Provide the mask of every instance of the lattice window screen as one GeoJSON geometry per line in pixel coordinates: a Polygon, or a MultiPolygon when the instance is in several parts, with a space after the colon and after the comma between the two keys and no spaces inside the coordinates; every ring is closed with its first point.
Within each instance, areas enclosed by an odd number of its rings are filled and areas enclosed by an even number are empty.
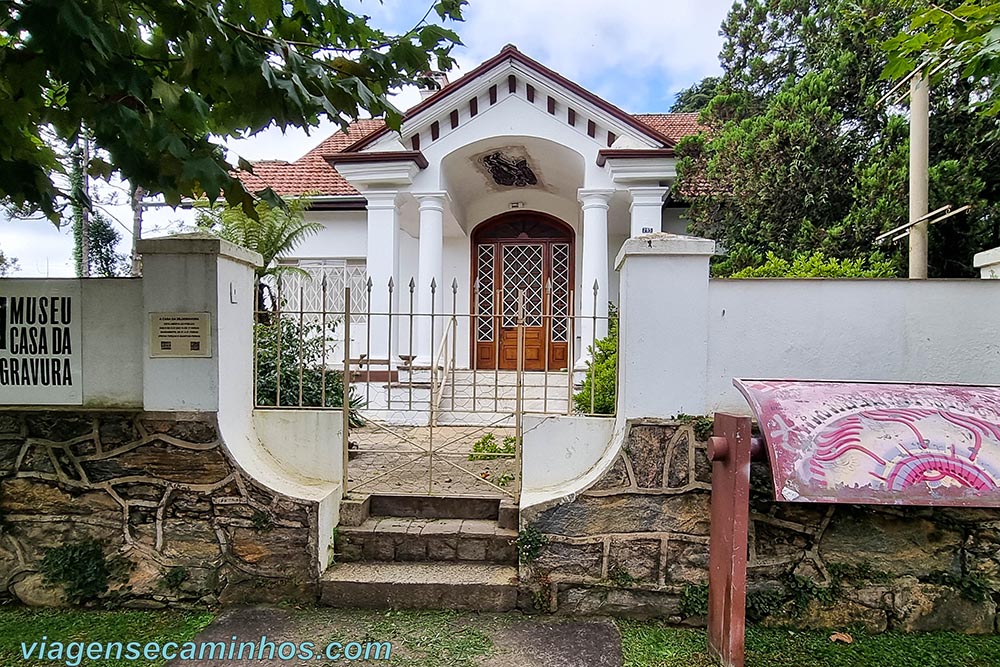
{"type": "Polygon", "coordinates": [[[495,281],[495,245],[478,245],[477,268],[477,297],[476,295],[478,317],[477,330],[477,340],[481,342],[492,342],[494,338],[494,321],[493,312],[495,281]]]}
{"type": "Polygon", "coordinates": [[[551,296],[551,308],[552,312],[551,337],[552,342],[568,342],[569,327],[568,325],[570,282],[570,248],[569,244],[558,243],[551,246],[552,257],[551,280],[552,289],[551,296]]]}
{"type": "Polygon", "coordinates": [[[308,314],[318,315],[325,310],[330,317],[344,312],[345,287],[351,287],[351,310],[353,323],[363,323],[367,305],[367,277],[365,260],[356,259],[323,259],[321,260],[300,260],[296,263],[290,263],[305,271],[309,275],[302,275],[298,273],[286,273],[282,279],[282,288],[283,310],[294,312],[301,310],[308,314]],[[322,303],[322,282],[326,276],[326,304],[322,303]],[[302,300],[300,305],[300,287],[302,300]]]}

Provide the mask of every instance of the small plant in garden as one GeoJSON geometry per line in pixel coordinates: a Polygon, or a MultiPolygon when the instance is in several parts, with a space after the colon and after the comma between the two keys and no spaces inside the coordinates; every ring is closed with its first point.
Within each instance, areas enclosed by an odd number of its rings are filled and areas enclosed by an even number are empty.
{"type": "Polygon", "coordinates": [[[708,614],[708,610],[709,592],[708,585],[686,585],[683,591],[680,602],[680,610],[682,615],[686,617],[691,617],[704,616],[708,614]]]}
{"type": "Polygon", "coordinates": [[[188,570],[184,567],[177,566],[172,568],[166,573],[161,581],[161,585],[171,590],[176,590],[188,580],[190,576],[188,570]]]}
{"type": "Polygon", "coordinates": [[[615,414],[618,355],[618,336],[619,328],[617,307],[609,303],[608,335],[595,342],[589,349],[591,358],[587,363],[586,373],[580,389],[574,396],[573,400],[576,411],[585,414],[615,414]]]}
{"type": "Polygon", "coordinates": [[[252,515],[251,519],[254,529],[258,532],[268,532],[272,530],[274,526],[272,519],[268,513],[258,510],[252,515]]]}
{"type": "Polygon", "coordinates": [[[473,444],[472,451],[468,457],[468,461],[489,460],[512,457],[516,454],[517,438],[513,436],[505,436],[502,441],[498,442],[495,435],[491,432],[483,436],[473,444]]]}
{"type": "Polygon", "coordinates": [[[508,486],[515,479],[515,475],[509,472],[505,472],[498,476],[495,482],[497,486],[504,487],[508,486]]]}
{"type": "MultiPolygon", "coordinates": [[[[324,367],[335,344],[333,336],[336,327],[328,323],[326,330],[318,323],[299,322],[298,317],[282,317],[269,323],[255,324],[257,387],[256,404],[264,406],[279,406],[326,407],[343,407],[343,375],[341,371],[324,367]],[[278,393],[280,359],[280,398],[278,393]]],[[[365,405],[362,397],[356,395],[352,386],[349,395],[350,426],[360,426],[365,423],[357,411],[365,405]]]]}
{"type": "Polygon", "coordinates": [[[841,595],[840,581],[833,580],[827,587],[810,579],[793,574],[785,578],[785,585],[788,590],[791,602],[796,613],[800,614],[805,611],[811,601],[815,600],[825,607],[834,603],[841,595]]]}
{"type": "Polygon", "coordinates": [[[549,591],[543,588],[535,588],[532,592],[532,605],[534,610],[543,613],[549,613],[551,605],[549,591]]]}
{"type": "Polygon", "coordinates": [[[712,436],[714,429],[714,421],[712,417],[708,416],[696,416],[683,414],[677,415],[676,420],[685,425],[691,424],[696,438],[700,441],[705,441],[712,436]]]}
{"type": "Polygon", "coordinates": [[[636,579],[622,566],[615,564],[608,567],[608,580],[617,587],[625,588],[633,586],[637,583],[636,579]]]}
{"type": "Polygon", "coordinates": [[[548,538],[536,528],[533,526],[528,526],[519,532],[518,536],[514,542],[518,550],[520,562],[527,564],[535,561],[541,554],[543,548],[548,542],[548,538]]]}
{"type": "Polygon", "coordinates": [[[958,590],[962,597],[974,602],[985,602],[991,598],[994,590],[990,583],[978,574],[972,573],[964,573],[960,575],[956,575],[946,572],[941,571],[933,573],[927,577],[927,582],[950,587],[958,590]]]}
{"type": "Polygon", "coordinates": [[[781,610],[787,600],[785,593],[781,590],[769,589],[762,589],[747,592],[746,605],[746,614],[748,619],[752,622],[759,622],[781,610]]]}
{"type": "Polygon", "coordinates": [[[123,563],[109,561],[104,554],[102,545],[96,541],[92,540],[67,544],[46,550],[40,564],[40,568],[45,582],[50,585],[62,585],[67,601],[72,604],[79,605],[97,601],[107,592],[111,579],[123,569],[123,563]]]}

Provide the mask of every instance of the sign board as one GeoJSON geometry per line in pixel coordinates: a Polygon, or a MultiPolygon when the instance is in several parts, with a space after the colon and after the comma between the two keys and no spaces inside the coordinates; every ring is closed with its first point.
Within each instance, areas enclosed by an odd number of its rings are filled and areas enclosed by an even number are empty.
{"type": "Polygon", "coordinates": [[[150,333],[149,356],[153,358],[208,358],[212,356],[211,328],[210,314],[206,312],[188,313],[161,312],[159,313],[150,313],[150,333]]]}
{"type": "Polygon", "coordinates": [[[81,350],[81,283],[76,280],[11,280],[0,281],[0,404],[26,405],[76,405],[82,403],[81,350]]]}
{"type": "Polygon", "coordinates": [[[994,386],[736,379],[734,383],[751,405],[766,441],[777,500],[799,502],[1000,507],[1000,387],[994,386]]]}

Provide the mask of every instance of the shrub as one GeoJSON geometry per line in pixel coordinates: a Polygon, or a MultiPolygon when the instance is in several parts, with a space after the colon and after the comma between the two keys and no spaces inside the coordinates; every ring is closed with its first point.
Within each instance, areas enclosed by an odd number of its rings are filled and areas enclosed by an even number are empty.
{"type": "Polygon", "coordinates": [[[72,604],[77,605],[95,601],[107,592],[114,568],[105,558],[102,545],[96,541],[84,541],[47,549],[40,563],[40,569],[47,584],[62,586],[67,600],[72,604]]]}
{"type": "MultiPolygon", "coordinates": [[[[255,325],[257,386],[256,403],[263,406],[296,407],[343,407],[343,373],[339,370],[327,368],[324,374],[324,364],[334,346],[333,334],[336,325],[327,324],[326,331],[317,323],[299,322],[297,317],[286,317],[255,325]],[[280,358],[280,406],[278,404],[278,362],[280,358]],[[301,403],[300,398],[300,365],[301,369],[301,403]]],[[[364,405],[361,397],[355,394],[351,386],[349,398],[351,427],[363,425],[364,421],[358,411],[364,405]]]]}
{"type": "Polygon", "coordinates": [[[545,546],[548,542],[548,538],[534,526],[528,526],[520,531],[514,543],[518,550],[519,560],[522,563],[529,564],[535,561],[541,554],[545,546]]]}
{"type": "Polygon", "coordinates": [[[587,364],[586,374],[580,390],[574,396],[574,405],[577,411],[588,414],[615,414],[618,355],[618,337],[619,329],[618,312],[613,304],[609,304],[608,335],[598,340],[590,349],[591,359],[587,364]]]}
{"type": "Polygon", "coordinates": [[[680,603],[680,612],[685,617],[693,617],[704,616],[708,614],[709,602],[709,592],[708,585],[702,584],[698,585],[686,585],[682,592],[680,603]]]}
{"type": "Polygon", "coordinates": [[[685,425],[692,424],[694,434],[697,440],[702,441],[707,441],[712,435],[714,431],[714,418],[711,416],[694,416],[681,413],[675,417],[679,422],[685,425]]]}
{"type": "Polygon", "coordinates": [[[502,441],[498,443],[494,434],[491,431],[483,436],[473,444],[472,452],[468,457],[468,461],[489,460],[501,458],[508,458],[514,456],[516,452],[517,439],[513,436],[505,436],[502,441]]]}
{"type": "Polygon", "coordinates": [[[791,261],[778,256],[768,251],[766,259],[761,266],[749,267],[732,274],[731,278],[887,278],[897,276],[897,266],[878,252],[865,259],[838,259],[826,256],[821,252],[795,254],[791,261]]]}

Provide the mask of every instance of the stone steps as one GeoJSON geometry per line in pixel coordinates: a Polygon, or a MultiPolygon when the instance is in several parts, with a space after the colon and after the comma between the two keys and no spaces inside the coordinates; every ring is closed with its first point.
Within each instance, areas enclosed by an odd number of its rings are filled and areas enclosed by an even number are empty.
{"type": "MultiPolygon", "coordinates": [[[[495,498],[485,498],[474,496],[429,496],[402,494],[376,494],[369,497],[369,516],[380,517],[408,517],[429,519],[438,518],[463,519],[487,519],[498,521],[505,509],[510,509],[510,504],[495,498]]],[[[516,518],[514,525],[506,527],[516,528],[516,518]]]]}
{"type": "Polygon", "coordinates": [[[415,609],[453,609],[487,611],[506,611],[515,608],[517,595],[517,547],[518,509],[515,503],[497,498],[378,494],[345,498],[341,504],[332,565],[321,579],[320,603],[340,607],[415,609]]]}
{"type": "Polygon", "coordinates": [[[427,496],[411,494],[386,494],[348,496],[341,501],[339,527],[359,527],[371,517],[405,517],[429,519],[439,518],[462,519],[487,519],[497,522],[498,526],[510,530],[518,530],[518,506],[511,500],[474,496],[427,496]]]}
{"type": "Polygon", "coordinates": [[[431,562],[409,563],[365,563],[342,563],[325,572],[320,581],[320,604],[342,608],[390,609],[442,609],[493,612],[509,611],[515,609],[517,597],[517,568],[513,566],[477,563],[453,563],[431,562]]]}
{"type": "Polygon", "coordinates": [[[461,561],[512,564],[517,563],[516,531],[500,528],[495,520],[477,519],[390,517],[372,517],[357,527],[341,526],[338,530],[334,557],[340,562],[380,561],[385,562],[442,561],[461,561]]]}
{"type": "MultiPolygon", "coordinates": [[[[467,385],[488,386],[517,386],[518,374],[513,371],[504,371],[456,369],[453,374],[456,384],[467,385]]],[[[538,386],[547,385],[551,388],[562,386],[565,391],[569,378],[565,371],[550,372],[546,373],[538,371],[527,371],[522,374],[522,386],[538,386]]],[[[398,384],[407,384],[411,379],[415,383],[430,383],[432,377],[429,370],[414,369],[412,375],[403,369],[399,371],[398,384]]],[[[447,372],[447,383],[451,382],[452,372],[447,372]]]]}

